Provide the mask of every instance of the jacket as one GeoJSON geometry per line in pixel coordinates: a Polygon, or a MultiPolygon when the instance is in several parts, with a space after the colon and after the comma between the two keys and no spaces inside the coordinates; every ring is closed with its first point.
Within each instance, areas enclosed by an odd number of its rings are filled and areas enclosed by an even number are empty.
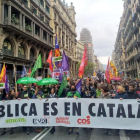
{"type": "Polygon", "coordinates": [[[138,98],[138,94],[136,92],[132,91],[133,92],[128,91],[127,93],[128,97],[128,99],[137,99],[138,98]]]}
{"type": "Polygon", "coordinates": [[[23,91],[19,93],[18,98],[19,98],[23,99],[32,98],[32,93],[27,91],[23,91]]]}
{"type": "Polygon", "coordinates": [[[128,99],[129,98],[128,95],[124,92],[122,93],[116,93],[116,97],[115,95],[114,99],[120,99],[120,98],[124,99],[128,99]]]}

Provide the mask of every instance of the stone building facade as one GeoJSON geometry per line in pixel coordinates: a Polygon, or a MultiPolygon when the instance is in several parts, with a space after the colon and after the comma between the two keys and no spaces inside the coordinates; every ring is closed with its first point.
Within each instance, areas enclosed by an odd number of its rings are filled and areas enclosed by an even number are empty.
{"type": "Polygon", "coordinates": [[[54,50],[55,46],[55,42],[54,41],[55,37],[55,33],[57,33],[60,46],[61,54],[64,49],[69,58],[71,77],[76,76],[76,62],[77,64],[76,55],[76,37],[77,35],[75,30],[76,26],[75,17],[75,12],[73,4],[71,2],[71,6],[68,7],[63,3],[59,0],[4,0],[0,0],[0,12],[1,10],[0,18],[0,63],[5,63],[7,66],[7,74],[11,83],[14,82],[13,78],[14,68],[15,68],[17,79],[20,78],[22,70],[23,65],[26,65],[27,71],[32,69],[37,58],[41,52],[43,68],[36,71],[35,76],[36,77],[38,76],[47,77],[49,64],[46,61],[48,57],[50,50],[54,50]]]}
{"type": "Polygon", "coordinates": [[[77,77],[77,74],[76,65],[78,62],[76,58],[76,42],[77,44],[76,37],[77,37],[76,30],[76,25],[75,16],[76,14],[75,9],[72,2],[70,6],[64,2],[66,1],[64,0],[63,1],[62,3],[61,0],[51,0],[51,8],[50,12],[51,14],[51,18],[50,25],[53,30],[54,34],[53,38],[53,42],[55,42],[55,37],[57,33],[57,38],[59,45],[61,54],[63,53],[63,49],[69,58],[70,72],[71,77],[73,78],[77,77]]]}
{"type": "Polygon", "coordinates": [[[7,74],[9,77],[10,83],[14,82],[13,81],[13,66],[16,70],[17,79],[20,78],[23,64],[27,67],[27,71],[32,68],[39,54],[41,52],[43,68],[38,70],[36,73],[36,77],[38,76],[47,77],[48,65],[46,62],[49,53],[51,49],[54,49],[53,40],[53,31],[49,24],[49,23],[51,19],[50,12],[50,8],[51,4],[49,0],[39,0],[41,1],[33,0],[2,0],[0,3],[1,8],[0,29],[0,62],[3,63],[5,62],[7,66],[7,74]]]}
{"type": "Polygon", "coordinates": [[[115,61],[117,64],[118,62],[117,67],[120,71],[124,72],[126,78],[127,77],[136,78],[140,78],[140,1],[138,0],[124,0],[124,9],[123,14],[121,19],[118,33],[115,45],[115,61]]]}

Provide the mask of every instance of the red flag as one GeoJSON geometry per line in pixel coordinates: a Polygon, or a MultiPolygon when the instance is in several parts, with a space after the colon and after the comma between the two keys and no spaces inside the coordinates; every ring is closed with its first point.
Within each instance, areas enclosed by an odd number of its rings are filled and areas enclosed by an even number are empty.
{"type": "Polygon", "coordinates": [[[85,48],[82,60],[79,70],[79,74],[78,75],[79,77],[83,76],[85,67],[86,67],[87,63],[87,48],[85,46],[85,48]]]}
{"type": "Polygon", "coordinates": [[[49,54],[49,56],[47,60],[47,61],[49,64],[49,68],[51,72],[53,72],[52,59],[52,49],[49,54]]]}
{"type": "Polygon", "coordinates": [[[110,84],[110,57],[108,60],[108,64],[106,70],[105,76],[108,83],[110,84]]]}
{"type": "Polygon", "coordinates": [[[29,73],[31,73],[31,70],[29,70],[29,73]]]}

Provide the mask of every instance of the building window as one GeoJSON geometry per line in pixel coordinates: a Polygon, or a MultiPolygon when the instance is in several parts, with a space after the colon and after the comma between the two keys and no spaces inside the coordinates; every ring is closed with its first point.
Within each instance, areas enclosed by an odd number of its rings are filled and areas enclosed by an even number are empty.
{"type": "Polygon", "coordinates": [[[40,0],[40,4],[44,7],[44,0],[40,0]]]}
{"type": "Polygon", "coordinates": [[[50,13],[50,9],[46,4],[46,10],[49,14],[50,13]]]}
{"type": "Polygon", "coordinates": [[[55,25],[55,32],[57,35],[57,27],[55,25]]]}
{"type": "Polygon", "coordinates": [[[45,22],[47,25],[48,27],[49,25],[49,19],[48,21],[46,17],[45,22]]]}
{"type": "Polygon", "coordinates": [[[34,57],[34,51],[32,47],[30,50],[30,56],[34,57]]]}
{"type": "Polygon", "coordinates": [[[20,46],[18,48],[18,54],[26,55],[25,54],[24,47],[21,43],[20,46]]]}
{"type": "Polygon", "coordinates": [[[3,43],[3,49],[6,49],[12,51],[12,45],[9,39],[5,39],[3,43]]]}
{"type": "Polygon", "coordinates": [[[54,11],[54,18],[56,21],[56,13],[54,11]]]}
{"type": "Polygon", "coordinates": [[[35,13],[37,16],[37,10],[34,6],[30,4],[30,8],[34,14],[35,13]]]}
{"type": "Polygon", "coordinates": [[[28,0],[24,0],[22,1],[27,7],[28,5],[28,0]]]}
{"type": "Polygon", "coordinates": [[[43,39],[47,41],[47,34],[44,30],[43,33],[43,39]]]}
{"type": "Polygon", "coordinates": [[[44,17],[40,12],[38,13],[41,20],[44,21],[44,17]]]}
{"type": "Polygon", "coordinates": [[[35,34],[38,36],[40,36],[40,27],[36,25],[35,26],[35,34]]]}

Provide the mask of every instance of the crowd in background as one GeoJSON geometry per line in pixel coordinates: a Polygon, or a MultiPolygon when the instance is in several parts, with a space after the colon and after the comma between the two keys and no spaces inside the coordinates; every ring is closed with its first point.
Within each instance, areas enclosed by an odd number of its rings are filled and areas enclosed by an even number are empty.
{"type": "MultiPolygon", "coordinates": [[[[108,84],[107,82],[100,80],[93,79],[89,77],[87,78],[82,80],[81,90],[80,94],[76,89],[76,85],[78,82],[78,80],[70,80],[68,81],[68,85],[63,91],[60,98],[77,98],[75,99],[82,98],[91,98],[116,99],[121,99],[119,100],[128,99],[137,99],[137,101],[140,97],[140,81],[136,80],[131,80],[111,81],[111,84],[108,84]]],[[[45,99],[54,98],[58,98],[58,93],[60,86],[60,84],[52,85],[41,86],[37,86],[37,84],[33,84],[23,85],[19,84],[17,88],[17,94],[15,88],[15,87],[11,85],[11,89],[8,94],[6,94],[5,89],[0,89],[0,101],[10,100],[31,99],[45,99]]],[[[28,136],[29,135],[31,131],[30,132],[31,128],[29,127],[23,127],[21,132],[26,132],[28,136]]],[[[134,133],[134,135],[138,135],[139,131],[124,130],[128,136],[130,133],[134,133]]],[[[112,135],[112,130],[110,129],[105,129],[105,133],[109,135],[112,135]]],[[[39,127],[34,130],[38,133],[42,132],[43,127],[39,127]]],[[[5,127],[1,133],[1,135],[5,135],[6,134],[6,130],[5,127]]],[[[68,133],[71,134],[72,133],[74,128],[69,128],[69,129],[68,133]]],[[[51,131],[52,135],[55,131],[55,127],[52,127],[51,131]]],[[[119,130],[115,130],[115,135],[119,135],[119,130]]],[[[13,134],[13,128],[12,127],[9,134],[13,134]]],[[[76,133],[79,134],[79,130],[80,129],[76,128],[76,133]]]]}

